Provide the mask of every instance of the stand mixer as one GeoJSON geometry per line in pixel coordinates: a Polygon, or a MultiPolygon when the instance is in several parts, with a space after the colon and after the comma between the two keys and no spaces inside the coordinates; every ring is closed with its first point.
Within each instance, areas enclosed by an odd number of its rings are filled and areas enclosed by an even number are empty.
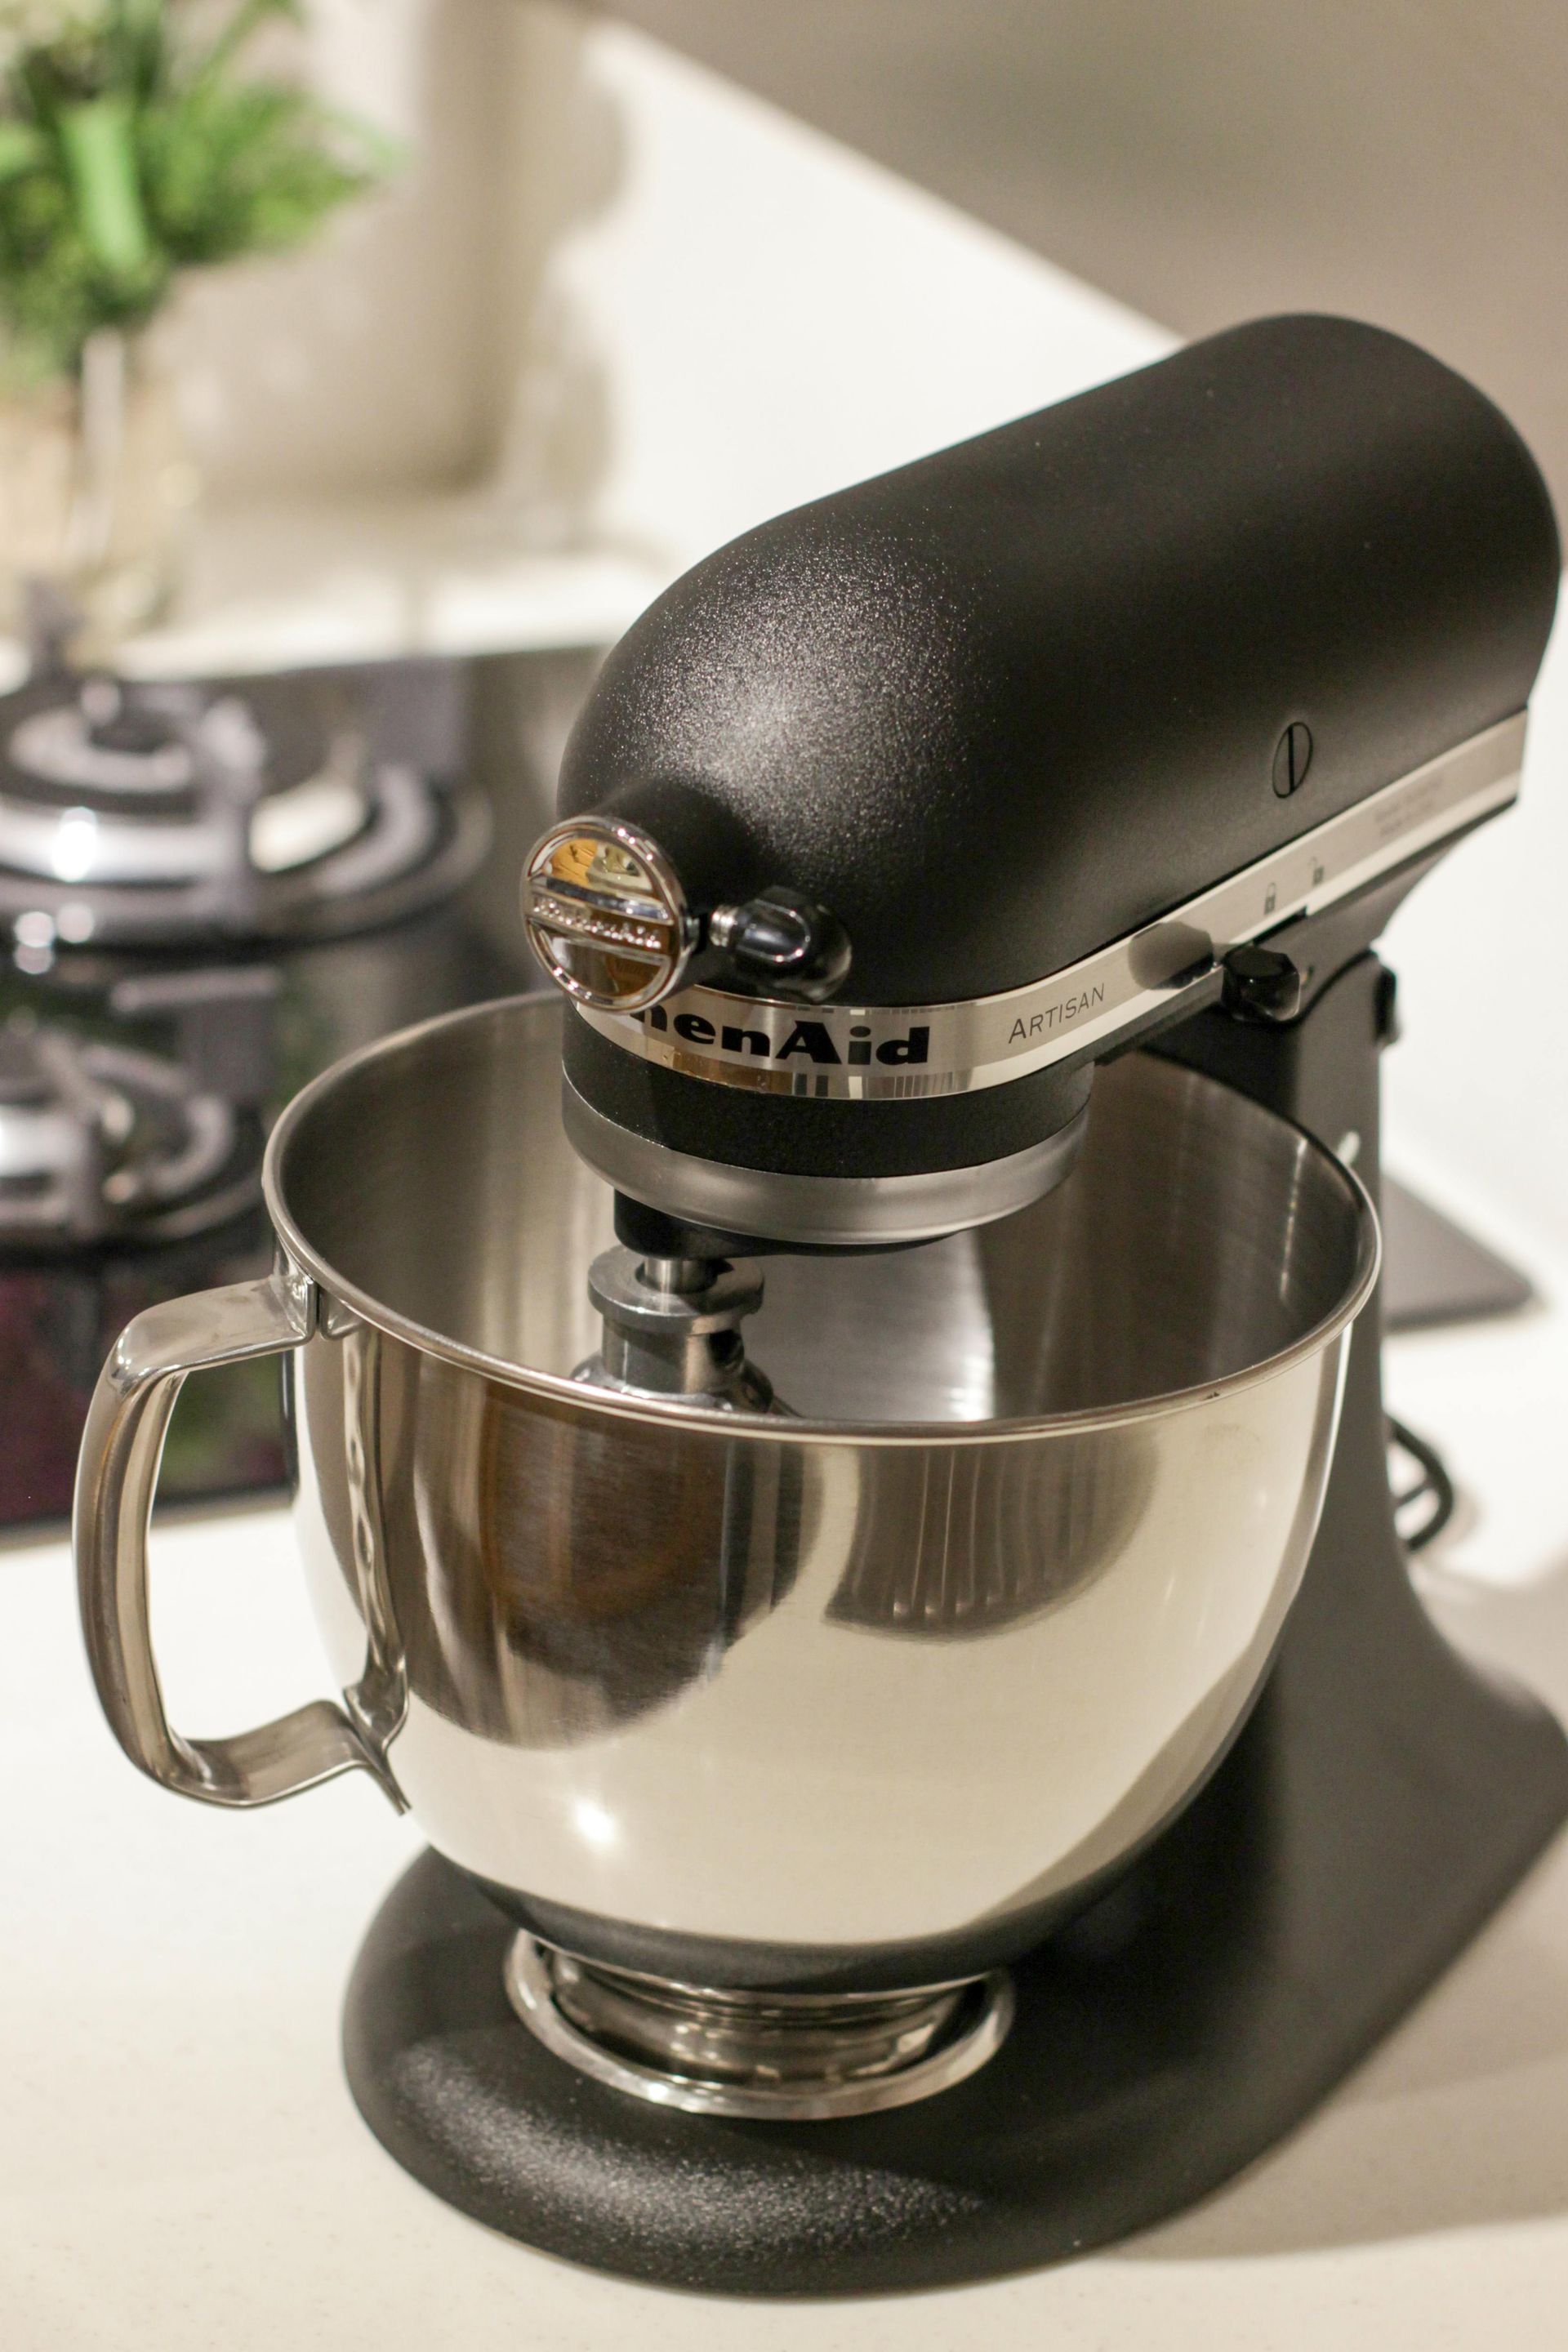
{"type": "Polygon", "coordinates": [[[413,1811],[435,1846],[387,1898],[350,1986],[344,2049],[353,2095],[384,2145],[437,2193],[524,2242],[641,2278],[744,2294],[854,2293],[960,2281],[1082,2251],[1179,2210],[1269,2146],[1366,2051],[1465,1943],[1568,1813],[1568,1741],[1535,1701],[1479,1677],[1436,1634],[1413,1594],[1388,1496],[1376,1307],[1377,1055],[1394,1031],[1394,988],[1373,945],[1401,898],[1458,838],[1511,801],[1559,572],[1552,509],[1528,451],[1482,395],[1408,343],[1347,320],[1267,320],[753,530],[676,583],[611,655],[581,716],[522,892],[530,940],[563,994],[459,1013],[353,1055],[297,1097],[272,1136],[266,1181],[279,1271],[138,1318],[104,1369],[83,1448],[76,1527],[88,1648],[108,1717],[134,1762],[182,1794],[246,1806],[357,1768],[413,1811]],[[166,1722],[146,1620],[145,1538],[163,1428],[189,1370],[268,1353],[286,1359],[301,1550],[342,1696],[231,1740],[189,1740],[166,1722]]]}

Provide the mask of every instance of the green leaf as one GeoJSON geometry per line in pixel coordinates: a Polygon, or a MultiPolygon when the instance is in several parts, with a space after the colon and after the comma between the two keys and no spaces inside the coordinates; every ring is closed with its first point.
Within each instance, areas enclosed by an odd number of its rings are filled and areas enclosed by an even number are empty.
{"type": "Polygon", "coordinates": [[[134,329],[153,314],[178,269],[223,262],[251,252],[282,252],[306,242],[338,206],[379,184],[403,162],[402,149],[370,125],[336,112],[302,88],[249,75],[236,60],[269,19],[303,20],[304,0],[219,0],[216,31],[212,9],[175,0],[58,0],[57,27],[50,9],[45,38],[23,37],[11,47],[0,99],[0,362],[24,358],[41,373],[73,371],[88,336],[105,325],[134,329]]]}
{"type": "Polygon", "coordinates": [[[47,164],[52,151],[45,134],[34,125],[12,120],[0,119],[0,182],[47,164]]]}
{"type": "Polygon", "coordinates": [[[8,373],[43,377],[73,373],[88,336],[105,325],[133,329],[145,321],[166,289],[166,279],[159,275],[132,289],[108,283],[82,237],[70,192],[58,176],[37,172],[0,184],[0,317],[6,331],[8,373]]]}
{"type": "Polygon", "coordinates": [[[339,205],[374,185],[384,174],[373,142],[335,121],[306,93],[286,86],[254,81],[236,87],[211,84],[187,91],[175,104],[149,110],[142,121],[141,158],[149,211],[157,235],[175,262],[188,266],[223,260],[248,251],[279,251],[304,241],[339,205]]]}
{"type": "Polygon", "coordinates": [[[132,281],[145,275],[153,257],[152,239],[142,203],[137,163],[133,109],[127,97],[116,93],[62,109],[57,119],[58,135],[73,192],[83,240],[98,263],[110,276],[132,281]]]}

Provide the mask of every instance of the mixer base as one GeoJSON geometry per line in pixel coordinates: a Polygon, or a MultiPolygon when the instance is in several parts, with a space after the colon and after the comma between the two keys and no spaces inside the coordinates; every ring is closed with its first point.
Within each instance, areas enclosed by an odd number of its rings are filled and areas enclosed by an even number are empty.
{"type": "Polygon", "coordinates": [[[661,2109],[591,2080],[535,2040],[509,2006],[502,1969],[516,1929],[459,1871],[428,1853],[395,1886],[372,1928],[350,1987],[344,2034],[349,2081],[362,2113],[388,2150],[427,2188],[490,2227],[559,2256],[651,2283],[742,2295],[843,2295],[957,2284],[1066,2258],[1163,2220],[1216,2188],[1297,2123],[1414,2001],[1517,1880],[1568,1810],[1568,1751],[1557,1726],[1533,1702],[1483,1682],[1437,1639],[1410,1596],[1373,1577],[1355,1601],[1329,1575],[1301,1597],[1270,1685],[1228,1759],[1192,1808],[1106,1896],[1016,1969],[1016,2020],[1000,2053],[966,2080],[916,2105],[836,2122],[743,2122],[661,2109]]]}

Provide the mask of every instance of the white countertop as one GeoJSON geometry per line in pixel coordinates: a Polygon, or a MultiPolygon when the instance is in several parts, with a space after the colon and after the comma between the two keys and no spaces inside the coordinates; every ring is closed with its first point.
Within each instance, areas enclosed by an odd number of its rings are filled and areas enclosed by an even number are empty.
{"type": "MultiPolygon", "coordinates": [[[[1384,2352],[1507,2343],[1518,2352],[1555,2352],[1568,2309],[1568,1840],[1563,1841],[1418,2011],[1305,2127],[1240,2181],[1173,2226],[1073,2266],[963,2290],[861,2304],[748,2305],[631,2287],[526,2252],[459,2217],[403,2175],[357,2118],[338,2063],[339,2006],[355,1948],[381,1895],[419,1842],[359,1777],[259,1814],[234,1815],[176,1801],[135,1774],[115,1749],[87,1684],[66,1547],[57,1542],[0,1553],[0,2336],[9,2352],[240,2352],[373,2343],[383,2352],[734,2348],[755,2352],[1000,2352],[1047,2343],[1067,2352],[1245,2345],[1250,2352],[1384,2352]]],[[[1445,1619],[1568,1709],[1568,1484],[1562,1476],[1562,1402],[1568,1393],[1568,1312],[1563,1305],[1487,1328],[1400,1342],[1390,1353],[1394,1402],[1448,1451],[1476,1507],[1441,1576],[1445,1619]]],[[[156,1547],[159,1635],[174,1718],[194,1729],[230,1728],[296,1702],[323,1681],[284,1514],[268,1509],[163,1530],[156,1547]]],[[[1517,1227],[1495,1232],[1567,1304],[1568,1264],[1517,1227]]]]}
{"type": "MultiPolygon", "coordinates": [[[[611,547],[530,548],[520,536],[527,519],[496,491],[463,494],[215,504],[199,511],[184,557],[176,604],[163,621],[118,647],[113,665],[124,676],[152,678],[251,675],[282,669],[414,658],[545,651],[612,645],[664,587],[675,567],[648,554],[611,547]]],[[[16,641],[0,639],[0,691],[10,690],[26,673],[26,653],[16,641]]]]}

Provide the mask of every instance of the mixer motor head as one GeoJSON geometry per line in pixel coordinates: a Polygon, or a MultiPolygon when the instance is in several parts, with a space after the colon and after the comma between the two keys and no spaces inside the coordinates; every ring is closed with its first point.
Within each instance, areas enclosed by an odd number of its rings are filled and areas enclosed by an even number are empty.
{"type": "Polygon", "coordinates": [[[607,659],[567,746],[555,823],[529,858],[522,899],[531,944],[571,1003],[563,1055],[568,1132],[619,1195],[622,1243],[657,1259],[907,1244],[1008,1214],[1063,1180],[1081,1146],[1094,1064],[1219,1001],[1246,1018],[1290,1019],[1300,987],[1268,941],[1283,925],[1353,898],[1508,803],[1516,790],[1526,700],[1552,621],[1560,559],[1549,497],[1523,442],[1489,400],[1432,357],[1377,328],[1301,316],[1237,328],[1115,383],[765,523],[698,564],[657,601],[607,659]]]}

